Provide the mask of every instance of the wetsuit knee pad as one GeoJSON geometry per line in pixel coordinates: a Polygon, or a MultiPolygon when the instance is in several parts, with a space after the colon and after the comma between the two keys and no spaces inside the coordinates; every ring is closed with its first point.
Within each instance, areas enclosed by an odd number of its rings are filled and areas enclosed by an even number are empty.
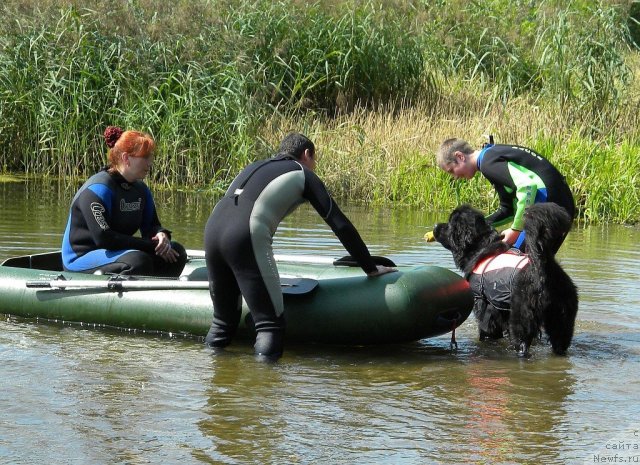
{"type": "Polygon", "coordinates": [[[256,334],[256,340],[254,346],[254,351],[256,355],[268,357],[274,357],[276,358],[281,356],[283,352],[284,338],[284,331],[280,330],[270,331],[261,331],[256,334]]]}
{"type": "Polygon", "coordinates": [[[150,275],[153,268],[153,258],[147,253],[140,251],[134,251],[126,253],[113,262],[105,264],[89,270],[84,271],[89,273],[93,273],[98,271],[104,274],[138,275],[150,275]]]}
{"type": "Polygon", "coordinates": [[[128,263],[114,262],[97,267],[82,272],[88,273],[101,274],[119,274],[123,275],[130,274],[130,266],[128,263]]]}
{"type": "Polygon", "coordinates": [[[173,241],[171,241],[171,245],[174,250],[176,250],[179,254],[178,260],[176,266],[179,267],[181,272],[188,260],[188,254],[185,248],[180,243],[173,241]]]}
{"type": "Polygon", "coordinates": [[[165,262],[163,259],[156,255],[153,256],[153,269],[152,276],[169,277],[179,277],[183,270],[188,260],[188,255],[184,247],[179,243],[171,241],[171,246],[179,255],[176,262],[174,263],[165,262]]]}
{"type": "MultiPolygon", "coordinates": [[[[124,265],[129,267],[120,272],[123,274],[138,275],[151,275],[154,268],[154,259],[152,255],[142,251],[133,251],[125,254],[118,258],[118,260],[111,265],[115,265],[119,264],[124,265]]],[[[106,267],[102,267],[103,271],[106,267]]]]}

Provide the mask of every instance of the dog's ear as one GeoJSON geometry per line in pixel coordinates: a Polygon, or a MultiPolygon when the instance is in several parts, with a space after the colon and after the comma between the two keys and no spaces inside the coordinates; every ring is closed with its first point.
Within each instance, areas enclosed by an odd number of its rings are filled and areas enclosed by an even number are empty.
{"type": "MultiPolygon", "coordinates": [[[[448,223],[436,223],[432,231],[431,237],[432,237],[434,241],[441,242],[441,238],[445,235],[445,232],[448,227],[448,223]]],[[[425,238],[426,238],[429,233],[428,232],[425,236],[425,238]]],[[[432,241],[427,239],[427,243],[428,242],[432,241]]]]}
{"type": "Polygon", "coordinates": [[[482,235],[490,235],[493,229],[486,219],[481,213],[477,212],[477,213],[474,217],[475,222],[474,227],[475,231],[482,235]]]}

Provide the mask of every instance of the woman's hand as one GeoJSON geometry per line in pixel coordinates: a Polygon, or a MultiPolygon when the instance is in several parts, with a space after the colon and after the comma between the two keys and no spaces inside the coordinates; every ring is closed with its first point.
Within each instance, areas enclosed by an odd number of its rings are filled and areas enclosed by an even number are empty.
{"type": "Polygon", "coordinates": [[[167,234],[163,232],[159,232],[151,238],[155,243],[157,240],[157,244],[155,250],[156,255],[160,257],[165,261],[169,263],[176,263],[179,256],[178,252],[172,248],[170,240],[167,234]]]}
{"type": "Polygon", "coordinates": [[[397,270],[396,268],[384,266],[382,265],[377,265],[377,269],[373,272],[367,273],[367,276],[372,277],[379,276],[388,273],[392,272],[396,272],[397,270]]]}

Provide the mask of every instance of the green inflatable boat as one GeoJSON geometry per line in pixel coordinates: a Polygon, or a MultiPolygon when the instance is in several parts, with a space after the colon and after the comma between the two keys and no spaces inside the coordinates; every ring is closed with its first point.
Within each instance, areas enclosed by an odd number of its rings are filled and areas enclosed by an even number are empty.
{"type": "MultiPolygon", "coordinates": [[[[408,342],[441,335],[454,330],[470,315],[473,299],[466,280],[450,270],[434,266],[398,267],[398,272],[370,278],[348,260],[294,256],[276,256],[282,280],[287,325],[286,339],[292,341],[356,345],[383,344],[408,342]]],[[[212,304],[209,296],[204,258],[190,250],[190,257],[181,277],[177,279],[146,277],[120,277],[82,274],[62,271],[60,253],[56,252],[10,258],[0,264],[0,313],[35,319],[71,323],[87,323],[102,326],[144,330],[196,336],[205,336],[212,320],[212,304]]],[[[239,332],[253,337],[251,316],[244,303],[239,332]]]]}

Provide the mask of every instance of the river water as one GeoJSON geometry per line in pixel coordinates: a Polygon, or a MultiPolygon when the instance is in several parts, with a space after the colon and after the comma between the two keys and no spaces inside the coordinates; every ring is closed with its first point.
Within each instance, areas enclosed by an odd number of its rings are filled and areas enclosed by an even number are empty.
{"type": "MultiPolygon", "coordinates": [[[[254,361],[251,343],[239,341],[223,354],[213,355],[198,338],[182,338],[46,323],[6,316],[0,320],[0,463],[5,464],[352,464],[535,464],[640,463],[640,298],[637,290],[640,273],[640,229],[627,226],[577,226],[559,252],[559,259],[580,289],[580,307],[573,344],[567,357],[554,357],[546,344],[534,346],[530,359],[520,361],[502,342],[479,343],[474,318],[468,319],[457,332],[458,351],[450,351],[448,335],[398,346],[372,347],[335,347],[315,345],[287,345],[284,357],[276,365],[254,361]]],[[[17,255],[58,249],[70,202],[77,185],[32,181],[0,184],[0,260],[17,255]]],[[[408,209],[376,209],[342,205],[375,254],[388,256],[399,264],[431,264],[455,269],[449,253],[438,245],[421,240],[427,226],[447,216],[408,209]]],[[[274,240],[277,253],[311,253],[323,256],[341,256],[345,251],[311,208],[302,207],[282,224],[274,240]]],[[[156,193],[161,220],[187,248],[202,249],[202,231],[214,200],[205,194],[156,193]]]]}

